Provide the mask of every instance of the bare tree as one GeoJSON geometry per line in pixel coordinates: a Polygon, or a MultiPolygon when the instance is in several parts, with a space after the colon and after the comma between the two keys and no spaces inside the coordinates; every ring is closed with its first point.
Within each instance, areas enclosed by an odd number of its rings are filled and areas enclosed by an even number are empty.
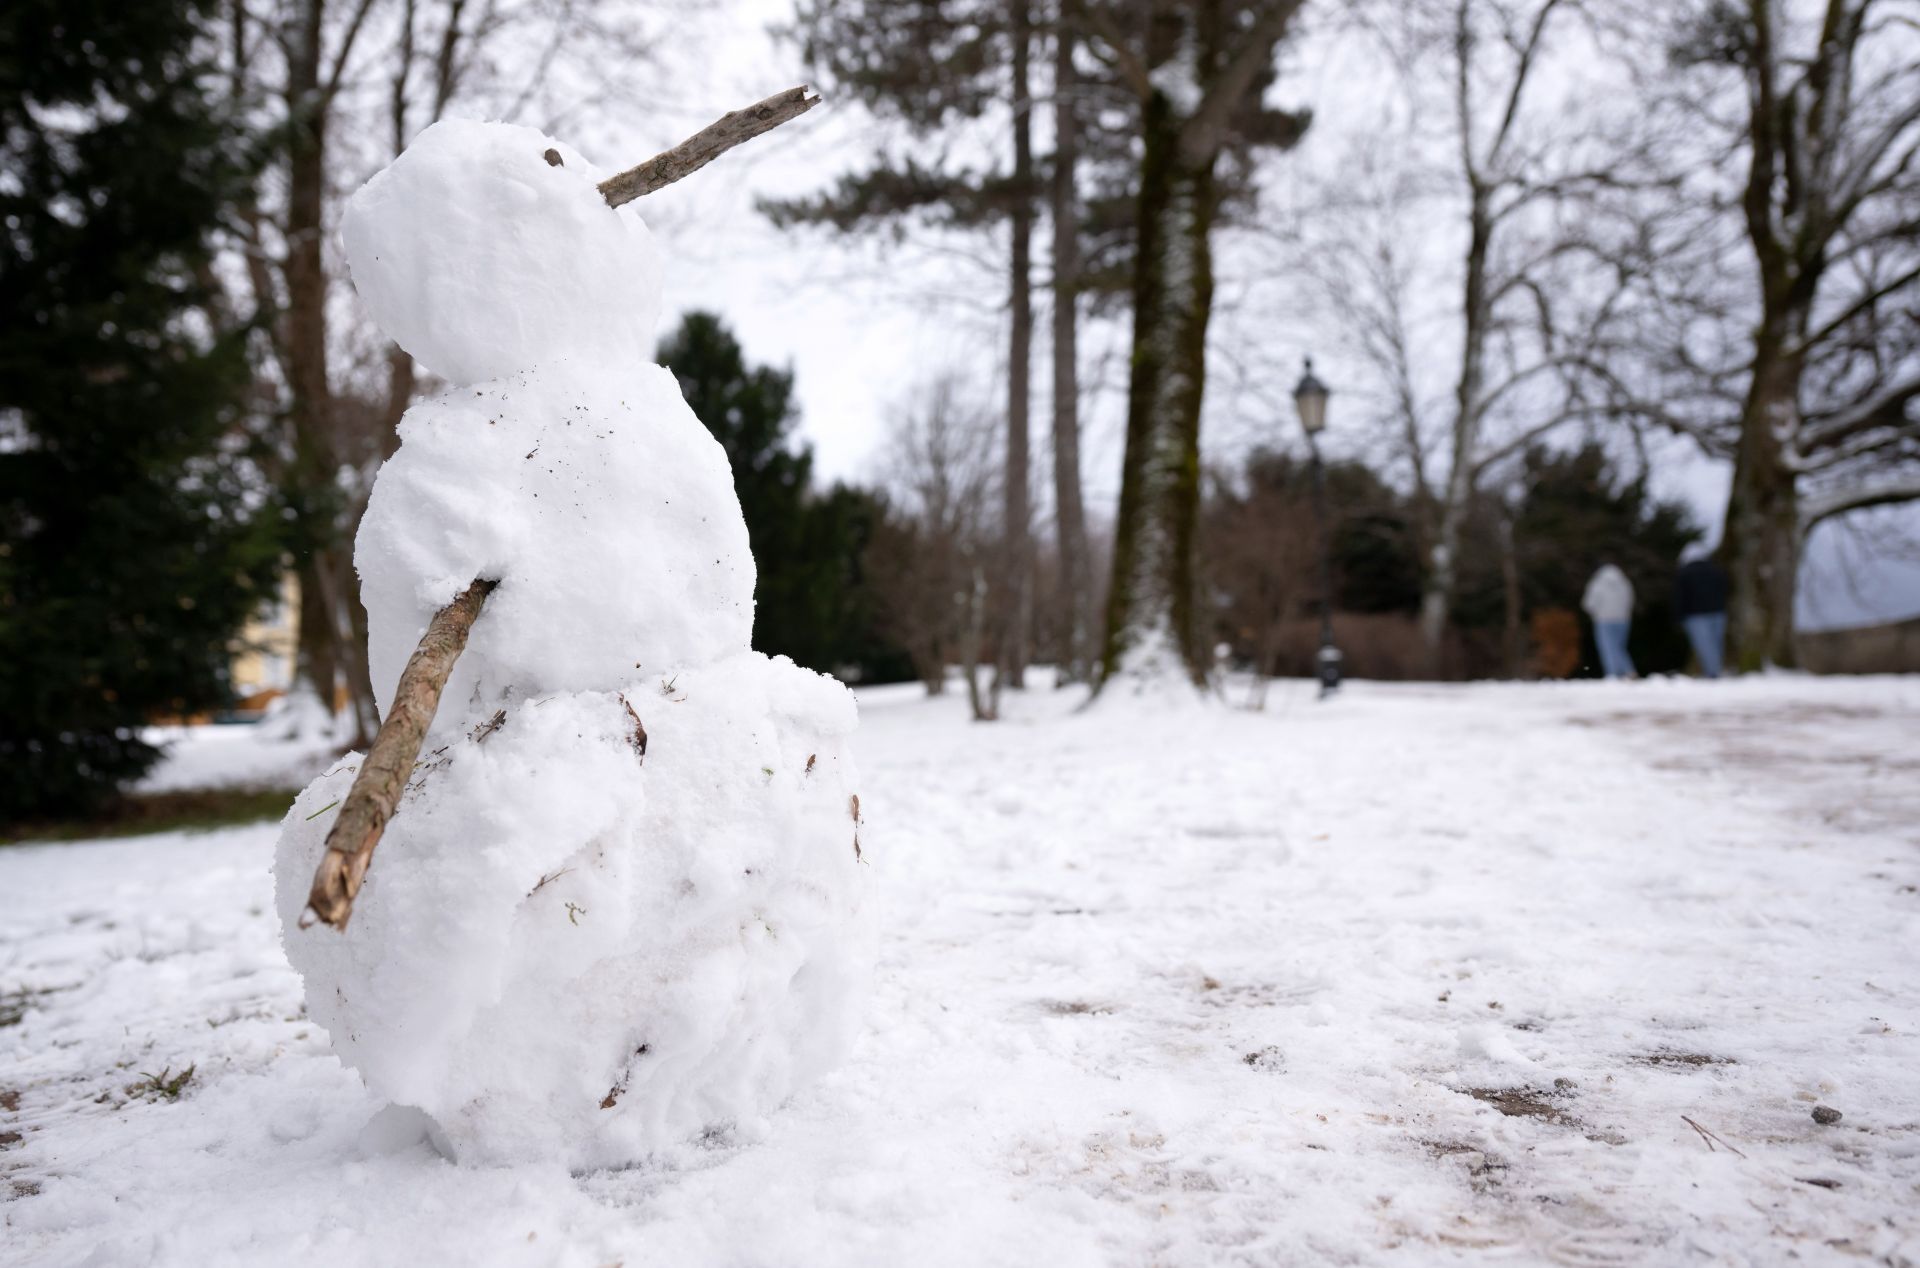
{"type": "Polygon", "coordinates": [[[1920,9],[1910,0],[1823,0],[1813,12],[1775,0],[1701,1],[1685,8],[1677,41],[1680,59],[1696,68],[1700,89],[1678,102],[1698,128],[1723,121],[1738,165],[1736,216],[1744,238],[1741,291],[1712,311],[1742,340],[1731,357],[1675,354],[1673,376],[1701,384],[1700,395],[1729,401],[1731,417],[1675,417],[1674,424],[1707,434],[1732,453],[1734,472],[1722,547],[1734,583],[1729,634],[1734,664],[1744,668],[1795,664],[1794,609],[1802,545],[1812,528],[1860,509],[1920,499],[1920,215],[1920,9]],[[1728,82],[1739,77],[1735,108],[1722,111],[1728,82]]]}
{"type": "Polygon", "coordinates": [[[1361,139],[1344,161],[1339,201],[1307,207],[1294,258],[1307,269],[1378,386],[1372,399],[1379,434],[1410,489],[1423,566],[1420,626],[1431,672],[1439,673],[1460,567],[1463,529],[1491,475],[1537,441],[1571,424],[1635,415],[1619,391],[1615,347],[1625,342],[1656,260],[1654,221],[1641,216],[1658,181],[1648,172],[1646,138],[1544,96],[1542,85],[1566,70],[1565,58],[1596,52],[1575,0],[1434,0],[1395,8],[1389,36],[1414,102],[1445,96],[1449,135],[1444,146],[1419,137],[1361,139]],[[1460,253],[1449,260],[1433,253],[1434,227],[1452,223],[1460,253]],[[1438,167],[1424,165],[1432,152],[1450,156],[1438,167]],[[1432,299],[1451,290],[1453,296],[1433,310],[1432,299]],[[1569,50],[1555,35],[1576,35],[1569,50]]]}
{"type": "Polygon", "coordinates": [[[1286,458],[1255,452],[1238,475],[1218,468],[1209,472],[1210,495],[1202,518],[1203,555],[1210,591],[1220,596],[1214,615],[1224,626],[1222,633],[1250,657],[1254,676],[1248,707],[1263,709],[1284,624],[1296,616],[1304,601],[1316,589],[1317,527],[1310,501],[1301,495],[1297,470],[1286,458]]]}
{"type": "Polygon", "coordinates": [[[932,379],[895,413],[884,461],[881,484],[889,496],[889,514],[877,533],[867,561],[887,632],[907,649],[930,695],[944,692],[948,664],[962,663],[975,715],[984,720],[997,716],[997,675],[983,687],[978,673],[987,637],[986,574],[993,557],[992,501],[996,482],[992,454],[995,428],[991,412],[971,400],[963,383],[951,374],[932,379]]]}

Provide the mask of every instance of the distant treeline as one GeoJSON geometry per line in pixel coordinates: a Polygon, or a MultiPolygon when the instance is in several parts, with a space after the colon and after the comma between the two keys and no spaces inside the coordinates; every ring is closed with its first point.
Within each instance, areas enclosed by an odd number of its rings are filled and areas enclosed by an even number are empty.
{"type": "MultiPolygon", "coordinates": [[[[793,372],[751,366],[719,317],[696,311],[662,344],[659,355],[732,462],[758,570],[755,646],[863,683],[920,680],[939,692],[953,667],[971,670],[995,663],[994,637],[977,600],[994,564],[994,415],[952,380],[932,383],[894,419],[878,486],[811,487],[811,450],[794,440],[793,372]]],[[[1671,609],[1671,582],[1680,552],[1701,535],[1682,505],[1655,500],[1644,481],[1618,472],[1602,448],[1591,444],[1570,452],[1537,447],[1527,454],[1517,502],[1483,496],[1466,521],[1443,673],[1448,677],[1563,677],[1593,674],[1597,659],[1577,602],[1590,574],[1609,559],[1628,573],[1639,595],[1631,652],[1648,673],[1684,670],[1689,652],[1671,609]]],[[[1202,615],[1232,665],[1278,674],[1308,675],[1317,640],[1319,542],[1306,463],[1284,453],[1256,449],[1236,467],[1208,472],[1201,515],[1202,615]]],[[[1422,595],[1416,507],[1359,460],[1342,460],[1327,469],[1329,544],[1336,625],[1350,674],[1385,679],[1428,677],[1431,671],[1416,620],[1422,595]]],[[[1026,635],[1036,661],[1056,664],[1066,648],[1051,605],[1035,604],[1026,635]]],[[[1057,573],[1058,562],[1044,547],[1036,561],[1042,593],[1057,573]]]]}

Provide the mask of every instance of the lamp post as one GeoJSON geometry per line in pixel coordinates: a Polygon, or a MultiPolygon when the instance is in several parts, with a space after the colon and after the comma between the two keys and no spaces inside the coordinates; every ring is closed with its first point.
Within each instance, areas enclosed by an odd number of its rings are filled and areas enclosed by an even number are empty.
{"type": "Polygon", "coordinates": [[[1313,375],[1311,361],[1308,357],[1303,375],[1294,389],[1294,401],[1309,446],[1314,512],[1320,545],[1321,640],[1317,658],[1320,698],[1324,699],[1340,687],[1342,655],[1334,644],[1332,621],[1332,596],[1330,546],[1326,514],[1324,473],[1317,442],[1318,435],[1325,427],[1329,389],[1313,375]]]}

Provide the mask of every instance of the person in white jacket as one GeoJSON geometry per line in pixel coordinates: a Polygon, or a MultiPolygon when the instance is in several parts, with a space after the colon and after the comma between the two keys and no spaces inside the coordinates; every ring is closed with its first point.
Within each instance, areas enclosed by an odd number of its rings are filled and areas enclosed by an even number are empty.
{"type": "Polygon", "coordinates": [[[1634,588],[1624,572],[1610,561],[1598,568],[1587,585],[1581,605],[1594,622],[1596,640],[1605,676],[1611,678],[1637,676],[1627,648],[1635,597],[1634,588]]]}

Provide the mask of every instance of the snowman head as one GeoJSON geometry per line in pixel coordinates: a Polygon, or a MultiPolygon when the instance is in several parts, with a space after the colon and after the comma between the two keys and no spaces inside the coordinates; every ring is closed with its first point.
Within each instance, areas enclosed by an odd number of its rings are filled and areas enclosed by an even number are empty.
{"type": "Polygon", "coordinates": [[[650,362],[660,299],[660,264],[651,236],[636,213],[610,208],[595,186],[601,176],[570,148],[530,127],[444,119],[423,131],[404,153],[351,197],[342,226],[354,287],[380,327],[427,368],[460,385],[480,382],[563,360],[650,362]]]}

